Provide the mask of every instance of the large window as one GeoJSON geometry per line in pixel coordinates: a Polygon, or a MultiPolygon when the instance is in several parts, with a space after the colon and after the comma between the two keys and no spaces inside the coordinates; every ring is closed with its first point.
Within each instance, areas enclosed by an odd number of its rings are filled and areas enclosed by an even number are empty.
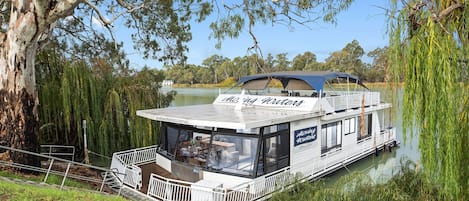
{"type": "Polygon", "coordinates": [[[242,175],[251,176],[253,175],[258,142],[257,136],[250,137],[247,135],[235,135],[217,134],[213,136],[213,139],[210,144],[207,167],[213,170],[225,172],[242,175]]]}
{"type": "Polygon", "coordinates": [[[369,114],[364,116],[364,120],[362,123],[362,119],[359,115],[358,120],[357,131],[358,129],[357,136],[357,141],[359,141],[366,138],[371,137],[372,133],[372,114],[369,114]]]}
{"type": "Polygon", "coordinates": [[[337,147],[340,147],[342,142],[342,121],[337,121],[339,122],[335,122],[322,125],[321,138],[321,152],[322,154],[328,152],[328,151],[337,147]]]}
{"type": "Polygon", "coordinates": [[[170,124],[163,124],[163,126],[160,141],[160,151],[164,155],[171,158],[181,161],[188,162],[190,158],[197,158],[201,161],[205,160],[204,151],[207,152],[208,147],[203,147],[201,141],[204,140],[210,142],[210,136],[211,131],[209,130],[198,129],[193,127],[182,126],[170,124]]]}
{"type": "Polygon", "coordinates": [[[259,155],[257,176],[269,173],[283,168],[289,166],[290,158],[290,135],[289,124],[286,123],[277,125],[269,126],[263,128],[263,138],[259,155]]]}

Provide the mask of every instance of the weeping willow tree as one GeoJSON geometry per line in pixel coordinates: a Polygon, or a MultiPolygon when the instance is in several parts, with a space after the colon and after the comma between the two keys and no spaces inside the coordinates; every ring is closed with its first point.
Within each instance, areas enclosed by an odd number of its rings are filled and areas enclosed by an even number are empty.
{"type": "Polygon", "coordinates": [[[421,153],[421,159],[425,173],[437,183],[441,185],[440,194],[442,200],[466,200],[468,196],[468,169],[469,117],[469,81],[468,77],[469,29],[469,2],[462,0],[414,0],[399,2],[393,0],[394,6],[390,21],[390,55],[391,67],[390,71],[394,76],[396,82],[404,81],[403,117],[404,131],[411,136],[418,135],[419,139],[419,149],[421,153]]]}
{"type": "Polygon", "coordinates": [[[109,156],[114,152],[119,150],[155,144],[157,137],[158,127],[155,123],[135,115],[138,109],[161,107],[168,107],[175,93],[162,94],[155,83],[162,79],[161,75],[150,70],[144,69],[131,75],[121,75],[114,72],[113,67],[101,61],[93,67],[82,61],[77,62],[68,60],[50,51],[46,51],[38,56],[39,64],[38,78],[39,98],[42,103],[39,107],[40,119],[40,139],[41,143],[73,145],[81,151],[83,147],[83,120],[87,121],[87,136],[88,150],[109,156]],[[96,68],[102,68],[103,64],[108,71],[97,71],[96,68]]]}

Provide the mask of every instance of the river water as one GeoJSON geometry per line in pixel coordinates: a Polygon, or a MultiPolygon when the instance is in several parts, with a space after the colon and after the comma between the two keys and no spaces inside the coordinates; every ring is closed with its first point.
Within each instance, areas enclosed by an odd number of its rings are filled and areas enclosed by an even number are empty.
{"type": "MultiPolygon", "coordinates": [[[[420,155],[418,148],[418,140],[416,137],[412,138],[408,137],[405,142],[402,133],[401,110],[399,105],[394,105],[394,125],[397,129],[397,133],[398,139],[401,143],[399,147],[392,150],[392,152],[379,152],[378,155],[372,155],[359,161],[349,165],[345,168],[340,169],[336,172],[325,177],[326,183],[332,183],[352,171],[359,171],[368,175],[377,182],[385,181],[399,168],[401,159],[409,159],[415,162],[418,162],[420,155]]],[[[210,104],[213,102],[220,92],[226,91],[226,89],[206,88],[168,88],[164,87],[163,91],[173,90],[177,92],[177,94],[170,107],[201,104],[210,104]]],[[[390,96],[391,98],[390,91],[383,87],[374,87],[372,90],[381,92],[381,99],[391,103],[390,96]]],[[[401,102],[402,98],[402,90],[401,90],[398,97],[398,102],[401,102]]]]}

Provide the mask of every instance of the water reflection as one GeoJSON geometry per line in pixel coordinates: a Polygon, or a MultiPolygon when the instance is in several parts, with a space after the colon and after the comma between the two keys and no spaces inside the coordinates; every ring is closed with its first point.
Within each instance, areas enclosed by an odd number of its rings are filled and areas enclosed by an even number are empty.
{"type": "MultiPolygon", "coordinates": [[[[395,148],[390,152],[381,152],[377,155],[371,155],[355,163],[351,164],[328,176],[325,179],[327,183],[332,183],[350,171],[359,171],[370,176],[374,181],[378,182],[386,180],[388,178],[399,168],[400,164],[401,158],[406,158],[417,162],[420,158],[420,154],[418,150],[418,141],[417,137],[412,138],[408,137],[405,143],[402,134],[402,123],[400,119],[402,112],[399,104],[394,103],[393,106],[396,109],[394,115],[394,125],[396,126],[398,139],[401,143],[397,149],[395,148]]],[[[220,92],[224,92],[228,89],[208,88],[164,88],[165,91],[173,90],[177,91],[177,95],[171,104],[171,106],[178,106],[202,104],[210,104],[213,102],[220,92]]],[[[381,91],[381,99],[386,102],[392,102],[391,93],[383,87],[375,87],[371,90],[381,91]]],[[[398,100],[402,100],[402,90],[399,90],[398,100]]]]}

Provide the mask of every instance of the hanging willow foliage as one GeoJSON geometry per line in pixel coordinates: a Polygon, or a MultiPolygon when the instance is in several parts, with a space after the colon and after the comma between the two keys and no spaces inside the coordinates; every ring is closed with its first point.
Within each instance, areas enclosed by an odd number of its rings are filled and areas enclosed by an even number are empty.
{"type": "Polygon", "coordinates": [[[412,0],[401,6],[395,1],[390,23],[390,60],[391,64],[390,73],[394,75],[396,83],[404,80],[403,119],[404,131],[412,135],[419,134],[419,148],[425,173],[442,185],[441,196],[446,200],[465,200],[468,196],[468,161],[469,153],[467,147],[469,142],[468,117],[469,109],[468,105],[469,91],[468,83],[469,13],[469,2],[462,0],[457,1],[451,0],[436,1],[428,0],[412,0]],[[412,132],[415,127],[417,132],[412,132]]]}
{"type": "Polygon", "coordinates": [[[127,75],[118,76],[111,71],[104,75],[100,75],[84,62],[72,62],[54,55],[53,52],[46,52],[39,55],[39,60],[38,83],[40,103],[40,124],[43,125],[40,130],[40,139],[42,144],[55,144],[74,145],[82,154],[83,142],[83,129],[82,120],[87,120],[87,134],[88,150],[109,156],[116,151],[155,144],[159,129],[157,124],[149,120],[136,116],[136,111],[140,109],[163,107],[167,107],[174,97],[174,93],[163,94],[159,92],[159,85],[152,84],[162,79],[146,69],[131,76],[127,75]]]}

